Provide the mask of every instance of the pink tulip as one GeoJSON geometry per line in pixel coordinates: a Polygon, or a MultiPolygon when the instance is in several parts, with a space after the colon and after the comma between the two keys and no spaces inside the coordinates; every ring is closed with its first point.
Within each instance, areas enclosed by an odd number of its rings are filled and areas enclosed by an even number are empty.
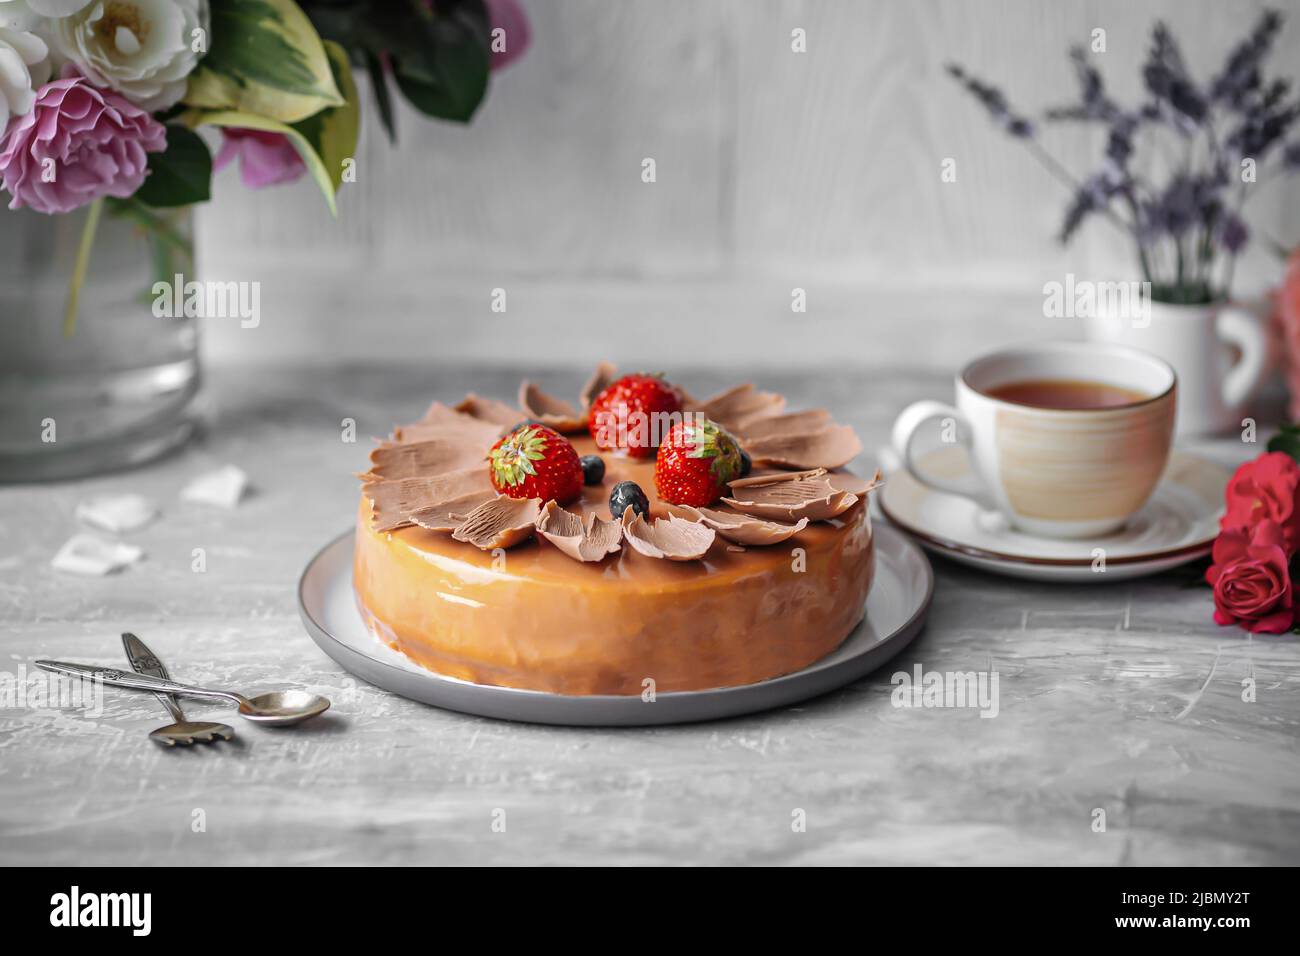
{"type": "Polygon", "coordinates": [[[493,49],[490,66],[493,71],[502,69],[523,55],[531,44],[531,26],[525,11],[519,0],[485,0],[490,23],[493,33],[493,49]],[[499,51],[495,50],[496,42],[495,34],[498,29],[502,30],[501,38],[505,46],[504,50],[499,51]]]}
{"type": "Polygon", "coordinates": [[[283,134],[252,129],[227,127],[222,129],[223,143],[213,163],[213,171],[219,171],[238,157],[240,161],[240,176],[245,186],[254,189],[296,181],[304,173],[306,168],[298,152],[283,134]]]}

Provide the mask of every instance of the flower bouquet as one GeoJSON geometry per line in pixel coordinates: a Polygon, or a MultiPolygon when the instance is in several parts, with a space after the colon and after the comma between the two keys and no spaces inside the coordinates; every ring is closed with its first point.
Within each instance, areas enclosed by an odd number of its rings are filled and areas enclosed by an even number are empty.
{"type": "Polygon", "coordinates": [[[65,331],[76,321],[77,295],[102,212],[129,218],[147,231],[157,251],[155,272],[170,280],[175,256],[190,257],[189,247],[167,213],[209,199],[212,171],[238,159],[244,184],[256,188],[311,175],[333,212],[339,187],[354,175],[360,111],[353,69],[368,71],[378,114],[391,139],[395,134],[393,90],[425,116],[467,122],[486,95],[490,70],[520,55],[528,42],[528,24],[516,0],[101,0],[0,0],[0,182],[10,196],[9,207],[57,215],[88,207],[68,299],[65,331]],[[215,159],[200,131],[218,129],[223,140],[215,159]]]}
{"type": "MultiPolygon", "coordinates": [[[[1040,122],[1013,110],[1001,90],[954,64],[947,69],[984,107],[1003,130],[1023,143],[1073,193],[1060,230],[1060,239],[1067,242],[1090,216],[1099,214],[1121,230],[1133,244],[1141,271],[1155,301],[1184,305],[1209,303],[1228,297],[1236,258],[1251,238],[1242,211],[1255,183],[1264,184],[1300,170],[1300,139],[1286,140],[1300,114],[1300,103],[1287,79],[1265,77],[1265,63],[1282,24],[1282,14],[1265,10],[1247,36],[1232,49],[1221,69],[1205,83],[1191,74],[1175,38],[1165,24],[1156,22],[1142,73],[1145,96],[1139,104],[1126,106],[1112,97],[1086,48],[1077,45],[1069,52],[1079,88],[1078,100],[1044,111],[1042,123],[1095,123],[1105,130],[1105,147],[1098,170],[1077,178],[1040,143],[1040,122]]],[[[1104,30],[1094,33],[1092,53],[1104,51],[1104,30]]]]}

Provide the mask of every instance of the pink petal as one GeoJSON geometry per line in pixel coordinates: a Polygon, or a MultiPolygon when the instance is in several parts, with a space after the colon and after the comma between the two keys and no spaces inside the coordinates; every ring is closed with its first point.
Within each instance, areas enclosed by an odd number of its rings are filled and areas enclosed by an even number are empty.
{"type": "MultiPolygon", "coordinates": [[[[504,68],[522,56],[531,44],[531,24],[523,7],[519,0],[486,0],[486,6],[493,35],[498,28],[503,31],[505,50],[500,52],[494,50],[491,54],[490,68],[495,71],[504,68]]],[[[497,42],[493,36],[493,46],[497,42]]]]}

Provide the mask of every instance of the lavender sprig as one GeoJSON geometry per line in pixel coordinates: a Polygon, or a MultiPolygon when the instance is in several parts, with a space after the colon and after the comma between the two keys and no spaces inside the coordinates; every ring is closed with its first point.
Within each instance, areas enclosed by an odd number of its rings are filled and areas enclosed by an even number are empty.
{"type": "Polygon", "coordinates": [[[1231,253],[1235,255],[1245,248],[1250,238],[1250,230],[1244,220],[1235,212],[1227,211],[1219,223],[1217,230],[1217,240],[1231,253]]]}
{"type": "Polygon", "coordinates": [[[1300,117],[1300,102],[1278,103],[1275,99],[1263,98],[1255,105],[1242,114],[1238,123],[1229,134],[1224,145],[1238,158],[1252,158],[1259,162],[1285,137],[1293,123],[1300,117]]]}
{"type": "Polygon", "coordinates": [[[1211,82],[1210,97],[1217,102],[1222,102],[1236,108],[1241,108],[1245,98],[1259,88],[1261,81],[1260,72],[1263,60],[1268,56],[1274,39],[1281,27],[1283,19],[1276,11],[1266,10],[1250,33],[1230,54],[1222,72],[1211,82]]]}
{"type": "Polygon", "coordinates": [[[1120,108],[1107,96],[1101,73],[1088,61],[1088,56],[1083,47],[1076,45],[1071,48],[1069,52],[1080,88],[1080,103],[1049,109],[1044,114],[1047,120],[1112,121],[1121,113],[1120,108]]]}
{"type": "Polygon", "coordinates": [[[968,74],[957,64],[949,64],[945,69],[957,80],[984,106],[993,120],[1012,136],[1023,138],[1031,137],[1034,132],[1033,124],[1027,119],[1012,112],[1005,97],[1000,90],[968,74]]]}
{"type": "MultiPolygon", "coordinates": [[[[1144,276],[1153,282],[1153,295],[1167,302],[1204,302],[1227,294],[1236,257],[1249,243],[1251,231],[1240,210],[1256,179],[1244,176],[1247,158],[1256,170],[1265,158],[1280,153],[1276,174],[1300,172],[1300,140],[1287,138],[1300,121],[1300,105],[1288,80],[1266,78],[1263,68],[1283,23],[1281,14],[1268,9],[1230,53],[1222,70],[1203,86],[1191,75],[1176,39],[1164,22],[1154,23],[1148,54],[1141,67],[1146,100],[1129,109],[1110,97],[1103,77],[1084,48],[1076,46],[1068,51],[1078,85],[1077,100],[1042,112],[1047,122],[1072,121],[1101,124],[1106,135],[1099,169],[1083,178],[1075,177],[1042,146],[1030,116],[1013,111],[1001,89],[952,64],[947,68],[1004,131],[1021,141],[1072,193],[1058,237],[1066,243],[1091,216],[1101,213],[1131,236],[1144,276]],[[1141,129],[1153,125],[1153,136],[1141,139],[1143,148],[1167,129],[1178,135],[1180,156],[1163,183],[1152,183],[1132,171],[1141,129]]],[[[1272,166],[1257,180],[1262,184],[1274,178],[1272,166]]]]}
{"type": "Polygon", "coordinates": [[[1205,120],[1208,110],[1208,103],[1188,74],[1180,49],[1164,22],[1157,21],[1153,29],[1151,49],[1143,69],[1143,77],[1147,89],[1152,95],[1157,114],[1173,122],[1176,128],[1188,135],[1205,120]]]}

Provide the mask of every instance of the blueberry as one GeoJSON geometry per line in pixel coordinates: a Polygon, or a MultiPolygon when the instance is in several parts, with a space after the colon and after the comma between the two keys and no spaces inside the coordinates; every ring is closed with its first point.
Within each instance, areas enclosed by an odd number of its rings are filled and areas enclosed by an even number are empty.
{"type": "Polygon", "coordinates": [[[597,485],[602,482],[605,474],[605,464],[599,456],[593,455],[588,455],[580,457],[580,463],[582,467],[585,485],[597,485]]]}
{"type": "Polygon", "coordinates": [[[752,470],[752,460],[747,452],[740,448],[740,455],[741,461],[739,477],[743,478],[748,476],[752,470]]]}
{"type": "Polygon", "coordinates": [[[615,485],[610,494],[609,505],[611,514],[615,520],[621,520],[626,509],[630,507],[634,513],[647,518],[649,514],[649,502],[644,492],[639,485],[632,481],[622,481],[615,485]]]}

